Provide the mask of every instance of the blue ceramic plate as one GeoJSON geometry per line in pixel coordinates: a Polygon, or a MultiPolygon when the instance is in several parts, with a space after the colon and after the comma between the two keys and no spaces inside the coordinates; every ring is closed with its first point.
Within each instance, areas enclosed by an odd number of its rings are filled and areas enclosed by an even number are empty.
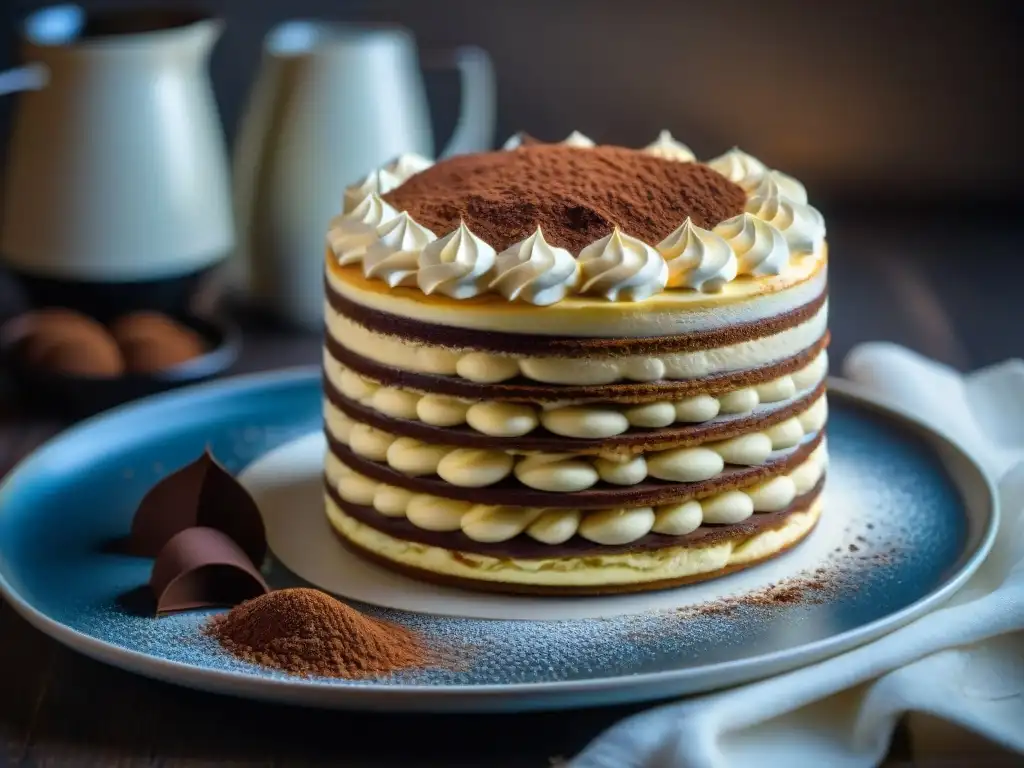
{"type": "MultiPolygon", "coordinates": [[[[358,682],[293,678],[235,661],[197,631],[209,613],[192,613],[157,620],[138,613],[126,597],[147,582],[151,561],[110,553],[109,542],[127,533],[137,501],[159,477],[195,458],[207,445],[235,473],[270,451],[321,427],[320,373],[312,368],[237,378],[162,395],[112,411],[63,433],[25,460],[0,487],[0,587],[14,608],[43,632],[89,656],[141,674],[210,691],[320,706],[389,710],[510,711],[620,703],[709,690],[774,674],[844,651],[906,623],[950,596],[971,574],[991,546],[997,516],[992,485],[967,455],[912,419],[856,393],[848,383],[832,383],[829,440],[831,460],[824,513],[843,514],[842,541],[819,564],[832,585],[815,598],[792,603],[743,599],[725,611],[656,611],[598,619],[523,621],[453,618],[356,604],[359,608],[474,650],[459,671],[426,671],[358,682]]],[[[268,580],[277,587],[303,583],[279,564],[270,565],[268,580]]]]}

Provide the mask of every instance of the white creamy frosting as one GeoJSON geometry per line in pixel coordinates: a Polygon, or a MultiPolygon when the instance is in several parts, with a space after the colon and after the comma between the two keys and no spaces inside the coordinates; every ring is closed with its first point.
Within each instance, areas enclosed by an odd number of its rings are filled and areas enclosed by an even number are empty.
{"type": "Polygon", "coordinates": [[[568,250],[548,245],[539,226],[532,235],[501,252],[496,259],[495,277],[489,287],[497,291],[510,301],[522,301],[539,306],[548,306],[564,299],[579,283],[580,268],[577,261],[568,250]]]}
{"type": "Polygon", "coordinates": [[[737,258],[739,274],[761,276],[780,274],[790,263],[791,251],[783,235],[776,227],[752,214],[746,212],[718,224],[714,231],[727,241],[737,258]]]}
{"type": "Polygon", "coordinates": [[[574,147],[589,148],[596,146],[595,142],[577,130],[573,130],[561,143],[561,144],[574,147]]]}
{"type": "Polygon", "coordinates": [[[486,291],[490,280],[490,274],[495,264],[496,254],[493,248],[470,231],[463,221],[460,226],[451,233],[426,245],[419,254],[417,278],[418,287],[426,294],[437,292],[456,299],[472,298],[486,291]]]}
{"type": "Polygon", "coordinates": [[[742,151],[737,146],[707,162],[708,166],[733,182],[747,189],[753,188],[768,171],[767,167],[758,159],[742,151]]]}
{"type": "Polygon", "coordinates": [[[582,520],[578,530],[581,536],[595,543],[606,545],[622,545],[636,540],[649,533],[655,522],[655,512],[650,506],[626,509],[610,509],[589,513],[582,520]]]}
{"type": "Polygon", "coordinates": [[[527,535],[537,541],[553,545],[565,542],[575,534],[579,526],[581,515],[578,510],[560,510],[556,509],[543,512],[527,529],[527,535]]]}
{"type": "Polygon", "coordinates": [[[540,421],[548,431],[561,436],[581,438],[596,438],[609,437],[624,433],[630,428],[630,422],[622,412],[613,408],[585,407],[574,407],[570,406],[546,411],[541,414],[540,421]]]}
{"type": "Polygon", "coordinates": [[[594,510],[552,509],[479,505],[395,488],[366,478],[328,456],[328,476],[345,501],[373,508],[386,517],[405,517],[414,525],[425,530],[453,532],[459,530],[475,541],[486,542],[506,541],[522,533],[539,542],[551,545],[561,544],[578,534],[597,544],[616,545],[630,543],[652,532],[669,536],[686,535],[704,524],[736,524],[758,513],[774,512],[786,508],[799,495],[810,491],[822,477],[828,465],[827,447],[824,440],[804,462],[788,472],[743,488],[725,491],[700,499],[683,499],[654,507],[616,508],[594,510]]]}
{"type": "Polygon", "coordinates": [[[502,480],[512,472],[514,461],[512,456],[502,451],[494,450],[463,448],[448,449],[447,454],[438,462],[437,475],[452,485],[473,488],[486,487],[502,480]]]}
{"type": "Polygon", "coordinates": [[[539,425],[540,421],[533,407],[528,404],[497,401],[491,402],[476,402],[465,411],[465,422],[477,431],[490,436],[511,437],[518,437],[529,433],[539,425]]]}
{"type": "Polygon", "coordinates": [[[702,505],[697,500],[690,500],[683,503],[663,505],[657,508],[652,530],[656,533],[667,535],[685,535],[697,529],[703,521],[702,505]]]}
{"type": "Polygon", "coordinates": [[[405,211],[379,225],[375,231],[377,240],[367,248],[363,257],[363,269],[365,277],[381,279],[392,287],[403,285],[416,285],[416,278],[421,250],[436,239],[432,232],[419,224],[405,211]]]}
{"type": "Polygon", "coordinates": [[[820,247],[825,237],[824,221],[820,214],[808,205],[798,203],[783,195],[777,181],[770,175],[765,175],[754,191],[748,197],[745,210],[763,220],[768,222],[781,231],[791,250],[795,252],[812,253],[820,247]]]}
{"type": "Polygon", "coordinates": [[[493,543],[509,540],[520,534],[541,515],[541,510],[525,510],[515,507],[476,505],[462,517],[461,524],[462,531],[471,539],[475,541],[493,543]]]}
{"type": "Polygon", "coordinates": [[[645,147],[644,152],[665,159],[686,162],[695,161],[696,157],[689,147],[675,139],[668,130],[662,130],[655,141],[645,147]]]}
{"type": "Polygon", "coordinates": [[[502,146],[502,149],[507,151],[515,149],[522,145],[523,136],[523,132],[517,132],[509,137],[502,146]]]}
{"type": "Polygon", "coordinates": [[[332,218],[327,235],[328,242],[339,263],[345,265],[361,262],[368,246],[374,243],[378,239],[376,231],[378,226],[397,215],[397,211],[379,197],[378,193],[372,192],[348,213],[332,218]]]}
{"type": "Polygon", "coordinates": [[[382,168],[402,183],[411,177],[425,170],[435,164],[432,160],[416,153],[403,153],[387,164],[382,168]]]}
{"type": "Polygon", "coordinates": [[[592,486],[600,479],[591,458],[577,458],[569,456],[538,454],[525,457],[516,464],[514,471],[516,478],[524,485],[537,490],[560,493],[568,493],[582,491],[592,486]]]}
{"type": "Polygon", "coordinates": [[[658,245],[658,250],[667,263],[669,272],[667,287],[686,287],[705,292],[716,292],[721,290],[725,283],[731,282],[738,274],[738,260],[729,244],[718,234],[696,226],[688,216],[684,223],[658,245]]]}
{"type": "Polygon", "coordinates": [[[640,240],[624,233],[617,226],[611,233],[583,249],[578,257],[582,278],[581,292],[601,295],[611,301],[640,301],[664,290],[667,284],[669,273],[668,266],[659,252],[640,240]]]}
{"type": "Polygon", "coordinates": [[[348,213],[358,206],[363,200],[371,194],[383,195],[400,185],[403,179],[384,168],[372,171],[359,181],[347,187],[344,192],[343,213],[348,213]]]}
{"type": "Polygon", "coordinates": [[[777,170],[772,170],[769,175],[775,181],[782,195],[786,197],[795,203],[802,204],[808,204],[808,199],[806,189],[803,184],[793,177],[777,170]]]}

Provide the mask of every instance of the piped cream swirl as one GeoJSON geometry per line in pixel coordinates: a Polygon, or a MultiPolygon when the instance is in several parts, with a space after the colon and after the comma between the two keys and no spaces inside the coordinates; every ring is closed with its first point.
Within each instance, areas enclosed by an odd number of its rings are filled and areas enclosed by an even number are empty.
{"type": "Polygon", "coordinates": [[[767,168],[760,160],[735,147],[725,153],[707,162],[708,166],[730,180],[749,190],[757,185],[762,177],[768,172],[767,168]]]}
{"type": "Polygon", "coordinates": [[[611,301],[641,301],[665,289],[669,274],[668,266],[658,251],[640,240],[624,233],[617,226],[611,233],[586,247],[580,253],[578,259],[582,276],[581,292],[599,294],[611,301]]]}
{"type": "Polygon", "coordinates": [[[377,241],[376,228],[397,215],[397,211],[381,199],[376,193],[372,192],[348,213],[332,218],[327,236],[328,242],[333,252],[338,258],[339,264],[346,265],[361,262],[368,246],[377,241]]]}
{"type": "Polygon", "coordinates": [[[576,259],[565,249],[551,246],[545,239],[539,226],[534,233],[522,241],[511,246],[497,256],[494,280],[490,283],[490,288],[497,291],[510,301],[522,301],[539,306],[548,306],[564,299],[579,283],[580,269],[576,259]]]}
{"type": "Polygon", "coordinates": [[[669,270],[668,287],[686,287],[705,292],[716,292],[737,276],[738,261],[730,245],[718,234],[694,225],[688,216],[683,224],[658,245],[658,250],[666,261],[669,270]]]}
{"type": "Polygon", "coordinates": [[[770,174],[764,176],[756,188],[748,197],[745,210],[772,225],[782,233],[787,243],[794,252],[814,253],[823,242],[825,234],[824,220],[819,213],[808,205],[799,203],[783,195],[777,180],[770,174]]]}
{"type": "Polygon", "coordinates": [[[349,213],[365,200],[369,195],[374,194],[382,195],[395,188],[403,182],[400,178],[386,169],[382,168],[372,171],[359,181],[347,187],[344,192],[343,213],[349,213]]]}
{"type": "Polygon", "coordinates": [[[363,270],[365,277],[379,279],[394,287],[401,285],[416,285],[416,275],[419,264],[419,256],[425,246],[437,239],[433,233],[418,223],[406,212],[402,212],[393,218],[384,222],[375,229],[376,241],[367,248],[363,257],[363,270]]]}
{"type": "Polygon", "coordinates": [[[432,160],[416,153],[403,153],[384,166],[383,170],[387,172],[402,183],[411,177],[425,170],[434,164],[432,160]]]}
{"type": "Polygon", "coordinates": [[[801,182],[791,176],[776,170],[771,170],[770,175],[777,185],[781,194],[795,203],[802,204],[808,204],[808,199],[806,189],[801,182]]]}
{"type": "Polygon", "coordinates": [[[713,231],[725,239],[735,254],[738,262],[738,274],[762,276],[780,274],[790,263],[790,249],[782,233],[771,224],[749,213],[744,213],[719,223],[713,231]]]}
{"type": "Polygon", "coordinates": [[[425,294],[439,293],[457,299],[471,298],[485,292],[489,286],[491,272],[495,264],[496,254],[493,248],[470,231],[463,221],[457,229],[440,239],[430,242],[420,252],[418,263],[417,284],[425,294]]]}
{"type": "Polygon", "coordinates": [[[645,147],[644,152],[665,159],[686,162],[692,162],[696,160],[696,156],[688,146],[676,140],[668,130],[662,130],[655,141],[645,147]]]}
{"type": "Polygon", "coordinates": [[[560,143],[564,145],[583,148],[591,148],[597,145],[594,141],[577,130],[574,130],[560,143]]]}

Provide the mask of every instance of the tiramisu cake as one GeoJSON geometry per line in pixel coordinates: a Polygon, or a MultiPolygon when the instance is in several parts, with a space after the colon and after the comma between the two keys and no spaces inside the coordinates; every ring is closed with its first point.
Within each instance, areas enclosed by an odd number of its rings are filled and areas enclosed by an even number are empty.
{"type": "Polygon", "coordinates": [[[827,304],[825,224],[800,183],[736,148],[704,164],[666,132],[644,150],[595,145],[578,133],[558,145],[519,137],[500,151],[452,158],[434,164],[415,156],[400,158],[346,190],[344,208],[328,232],[325,353],[326,513],[337,536],[358,553],[415,577],[481,589],[528,593],[595,594],[663,588],[722,575],[777,555],[803,540],[819,519],[825,468],[827,304]]]}

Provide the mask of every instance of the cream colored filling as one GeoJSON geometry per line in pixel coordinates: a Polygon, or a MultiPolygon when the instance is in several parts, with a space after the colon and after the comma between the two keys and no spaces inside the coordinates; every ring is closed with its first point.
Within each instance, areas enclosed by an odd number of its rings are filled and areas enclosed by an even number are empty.
{"type": "Polygon", "coordinates": [[[750,413],[761,404],[783,405],[806,395],[824,380],[828,372],[828,356],[824,350],[802,369],[755,386],[738,389],[718,396],[699,395],[683,399],[636,404],[605,403],[601,404],[552,403],[540,404],[465,399],[419,392],[381,385],[343,366],[324,349],[324,371],[329,382],[346,397],[378,412],[397,419],[418,421],[438,427],[468,426],[479,433],[497,437],[516,437],[528,434],[542,425],[549,431],[562,436],[577,438],[598,438],[615,436],[633,428],[662,428],[677,423],[701,423],[722,415],[741,415],[750,413]]]}
{"type": "Polygon", "coordinates": [[[587,337],[640,337],[690,333],[723,328],[760,320],[793,310],[810,302],[822,293],[827,284],[826,251],[811,255],[795,255],[784,275],[739,279],[724,285],[718,294],[676,289],[652,296],[641,303],[615,302],[584,296],[568,296],[557,303],[543,308],[523,303],[513,303],[493,295],[472,299],[456,300],[437,295],[426,296],[414,287],[390,287],[379,281],[365,279],[357,267],[342,270],[332,265],[333,256],[327,257],[327,280],[330,287],[349,300],[372,309],[425,322],[478,330],[587,337]]]}
{"type": "Polygon", "coordinates": [[[410,477],[434,475],[455,486],[467,488],[487,487],[512,476],[525,486],[547,492],[570,493],[588,489],[600,480],[617,485],[634,485],[648,478],[685,483],[708,480],[722,473],[727,465],[757,466],[780,457],[824,429],[828,415],[827,398],[823,395],[804,411],[771,427],[731,438],[693,446],[626,455],[610,451],[594,455],[456,447],[426,443],[411,437],[401,437],[352,419],[325,398],[323,407],[326,429],[337,441],[346,445],[361,458],[382,463],[410,477]]]}
{"type": "Polygon", "coordinates": [[[812,490],[824,474],[828,464],[827,448],[824,439],[807,459],[789,472],[741,489],[725,491],[699,499],[681,499],[665,505],[588,511],[483,505],[414,492],[377,482],[353,470],[328,451],[325,462],[326,480],[334,485],[342,499],[352,504],[371,507],[387,517],[406,517],[414,526],[431,531],[461,531],[474,541],[491,543],[505,541],[524,533],[539,542],[553,545],[563,543],[578,533],[589,541],[605,545],[628,544],[652,532],[669,535],[684,535],[704,524],[736,524],[756,513],[780,511],[790,505],[795,498],[812,490]]]}
{"type": "Polygon", "coordinates": [[[394,538],[360,522],[343,513],[328,496],[325,501],[326,513],[331,524],[340,534],[358,546],[394,563],[456,578],[521,585],[561,587],[590,587],[650,583],[713,573],[731,566],[743,565],[764,559],[798,542],[811,530],[822,512],[822,500],[816,500],[808,510],[789,515],[781,527],[758,533],[740,542],[724,541],[703,547],[672,547],[636,553],[541,559],[498,558],[474,553],[459,552],[394,538]]]}
{"type": "Polygon", "coordinates": [[[361,357],[401,370],[439,375],[456,376],[479,383],[497,383],[521,376],[541,383],[567,385],[603,385],[623,381],[683,380],[764,366],[796,355],[819,341],[827,330],[828,307],[827,302],[811,319],[774,335],[707,350],[671,353],[655,356],[592,356],[585,359],[504,355],[416,343],[394,336],[374,332],[336,312],[328,303],[324,308],[328,333],[339,343],[361,357]]]}

